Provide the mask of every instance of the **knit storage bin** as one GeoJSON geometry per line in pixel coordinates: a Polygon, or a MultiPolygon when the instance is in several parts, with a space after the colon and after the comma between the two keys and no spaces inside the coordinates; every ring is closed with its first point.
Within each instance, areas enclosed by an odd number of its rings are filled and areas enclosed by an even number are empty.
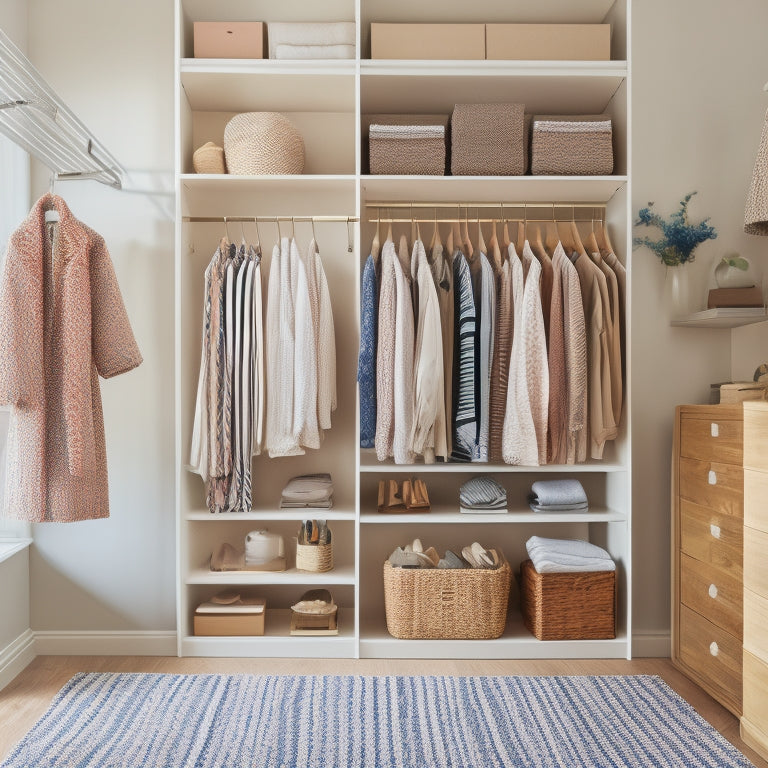
{"type": "Polygon", "coordinates": [[[538,573],[529,559],[521,564],[521,608],[525,626],[540,640],[615,639],[616,591],[616,571],[560,573],[538,573]]]}
{"type": "Polygon", "coordinates": [[[295,126],[282,114],[271,112],[251,112],[236,115],[227,123],[224,133],[224,145],[226,164],[230,174],[247,175],[260,175],[301,174],[304,168],[305,156],[304,141],[295,126]]]}
{"type": "Polygon", "coordinates": [[[333,550],[333,544],[297,544],[296,563],[296,570],[312,572],[325,572],[334,569],[333,550]]]}
{"type": "Polygon", "coordinates": [[[536,175],[612,175],[614,165],[612,135],[612,121],[609,115],[588,115],[586,116],[535,116],[533,120],[531,147],[531,174],[536,175]]]}
{"type": "Polygon", "coordinates": [[[500,637],[505,627],[511,579],[511,568],[505,560],[498,569],[418,569],[394,567],[386,560],[383,568],[384,590],[387,629],[392,636],[401,639],[490,639],[500,637]]]}
{"type": "Polygon", "coordinates": [[[526,153],[524,104],[503,103],[499,104],[456,104],[451,121],[451,171],[453,175],[523,175],[526,169],[526,153]]]}
{"type": "Polygon", "coordinates": [[[370,174],[405,175],[444,175],[446,167],[446,135],[449,116],[389,115],[370,116],[371,123],[368,130],[370,174]]]}

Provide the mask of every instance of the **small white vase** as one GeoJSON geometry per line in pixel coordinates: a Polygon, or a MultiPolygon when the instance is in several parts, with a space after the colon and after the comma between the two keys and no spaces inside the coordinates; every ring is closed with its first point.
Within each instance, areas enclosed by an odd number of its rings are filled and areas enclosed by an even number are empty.
{"type": "Polygon", "coordinates": [[[748,270],[743,270],[730,266],[726,261],[721,261],[715,269],[715,280],[718,288],[737,288],[752,287],[755,283],[754,275],[752,273],[751,265],[747,259],[743,259],[749,264],[748,270]]]}
{"type": "Polygon", "coordinates": [[[691,302],[691,292],[690,283],[686,271],[683,267],[667,267],[664,281],[665,303],[670,310],[673,317],[678,317],[686,315],[690,312],[691,302]]]}

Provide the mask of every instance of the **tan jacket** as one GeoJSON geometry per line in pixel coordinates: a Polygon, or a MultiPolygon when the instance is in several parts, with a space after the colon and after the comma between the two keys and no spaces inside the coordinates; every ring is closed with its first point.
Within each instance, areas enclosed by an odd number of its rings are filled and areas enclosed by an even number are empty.
{"type": "Polygon", "coordinates": [[[106,378],[131,370],[142,362],[127,316],[113,267],[103,238],[75,218],[61,197],[46,195],[37,202],[27,218],[10,239],[0,289],[0,403],[13,405],[9,435],[6,493],[7,516],[32,522],[51,521],[63,522],[108,517],[109,511],[104,427],[98,376],[106,378]],[[45,224],[46,210],[56,210],[60,220],[54,224],[45,224]]]}

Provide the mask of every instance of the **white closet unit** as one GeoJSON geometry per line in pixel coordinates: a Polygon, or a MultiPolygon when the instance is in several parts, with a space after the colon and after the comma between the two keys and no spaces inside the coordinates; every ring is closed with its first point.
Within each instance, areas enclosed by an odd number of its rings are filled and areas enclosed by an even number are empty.
{"type": "MultiPolygon", "coordinates": [[[[604,460],[573,466],[522,467],[473,463],[400,466],[376,460],[374,451],[359,449],[356,368],[358,351],[360,275],[375,229],[376,209],[367,207],[372,202],[514,203],[604,204],[611,240],[629,272],[626,309],[627,341],[631,340],[630,317],[631,271],[630,0],[530,0],[513,4],[500,0],[414,2],[403,0],[333,0],[328,3],[177,0],[177,113],[176,396],[179,654],[184,655],[308,656],[460,658],[629,657],[631,653],[631,567],[630,343],[627,347],[626,389],[619,439],[607,445],[604,460]],[[186,470],[200,355],[203,273],[224,230],[224,223],[191,223],[185,217],[341,215],[360,218],[350,227],[355,251],[349,254],[347,229],[343,223],[317,223],[315,228],[333,302],[337,355],[338,408],[321,449],[293,459],[253,459],[254,508],[250,514],[212,515],[206,509],[203,481],[186,470]],[[584,537],[608,550],[618,564],[617,639],[595,641],[537,641],[525,628],[515,607],[503,637],[488,641],[405,641],[389,636],[385,623],[382,564],[393,548],[417,537],[441,551],[477,540],[502,549],[515,570],[525,558],[525,542],[530,535],[584,537]],[[361,115],[371,113],[450,113],[456,102],[524,102],[528,113],[563,114],[609,113],[613,119],[615,175],[596,177],[432,177],[362,175],[361,115]],[[606,62],[451,61],[376,61],[370,59],[370,22],[514,22],[611,23],[613,60],[606,62]],[[201,60],[192,58],[192,22],[201,20],[306,21],[357,21],[359,53],[354,61],[201,60]],[[304,175],[265,177],[209,176],[193,174],[192,151],[209,139],[221,145],[224,125],[234,113],[252,110],[283,111],[305,138],[307,159],[304,175]],[[290,567],[300,512],[276,511],[282,487],[291,476],[329,470],[335,485],[334,509],[325,514],[334,533],[335,570],[324,574],[303,574],[290,567]],[[194,606],[227,586],[257,591],[268,600],[267,635],[255,638],[195,638],[191,631],[194,606]],[[259,526],[285,535],[290,569],[284,574],[213,574],[206,559],[218,542],[234,543],[259,526]],[[304,590],[327,586],[340,606],[338,637],[289,637],[287,608],[304,590]],[[535,479],[572,476],[582,481],[590,501],[590,513],[577,516],[530,513],[524,500],[535,479]],[[379,478],[404,479],[415,475],[426,481],[433,510],[426,515],[378,515],[376,505],[379,478]],[[457,490],[469,477],[490,472],[507,488],[510,515],[460,515],[457,490]]],[[[260,224],[265,285],[276,225],[260,224]]],[[[294,224],[301,248],[311,239],[310,223],[294,224]]],[[[230,235],[239,242],[240,224],[229,223],[230,235]]],[[[244,224],[247,240],[255,238],[255,226],[244,224]]],[[[410,233],[410,225],[395,225],[395,234],[410,233]]]]}

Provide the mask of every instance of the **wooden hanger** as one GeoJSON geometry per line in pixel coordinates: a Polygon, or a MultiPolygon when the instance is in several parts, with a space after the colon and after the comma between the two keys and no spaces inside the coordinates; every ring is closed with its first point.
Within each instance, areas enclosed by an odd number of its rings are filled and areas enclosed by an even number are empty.
{"type": "Polygon", "coordinates": [[[615,252],[610,241],[606,223],[604,219],[600,219],[600,225],[597,231],[597,235],[596,235],[598,243],[602,249],[615,254],[615,252]]]}
{"type": "MultiPolygon", "coordinates": [[[[375,234],[373,240],[371,247],[371,254],[375,263],[378,259],[380,251],[380,209],[377,209],[377,218],[375,234]]],[[[313,225],[314,227],[314,220],[313,225]]]]}
{"type": "Polygon", "coordinates": [[[583,237],[583,242],[586,247],[587,254],[595,261],[599,263],[601,259],[600,250],[595,234],[594,225],[594,219],[593,219],[590,231],[584,239],[583,237]]]}
{"type": "Polygon", "coordinates": [[[511,241],[508,226],[508,222],[504,212],[504,207],[502,202],[501,206],[503,226],[502,237],[502,243],[504,251],[507,252],[511,241]]]}
{"type": "Polygon", "coordinates": [[[541,229],[539,225],[532,226],[532,236],[528,239],[534,254],[540,261],[543,261],[545,257],[549,257],[541,237],[541,229]]]}
{"type": "Polygon", "coordinates": [[[467,258],[471,260],[474,255],[474,249],[469,235],[468,224],[468,214],[462,222],[463,228],[461,236],[461,241],[464,252],[467,258]]]}
{"type": "Polygon", "coordinates": [[[575,205],[572,209],[572,218],[568,225],[569,227],[573,243],[576,251],[581,254],[586,254],[586,250],[582,242],[575,220],[575,205]]]}
{"type": "Polygon", "coordinates": [[[503,259],[497,235],[497,221],[494,219],[492,223],[492,234],[488,246],[491,257],[496,268],[500,271],[503,265],[503,259]]]}
{"type": "Polygon", "coordinates": [[[435,248],[439,246],[442,247],[442,242],[439,230],[438,222],[437,217],[437,209],[435,209],[434,228],[430,244],[428,257],[432,260],[432,254],[435,248]]]}
{"type": "Polygon", "coordinates": [[[518,254],[522,253],[524,246],[526,238],[526,226],[523,220],[519,220],[518,223],[517,230],[516,247],[518,254]]]}
{"type": "Polygon", "coordinates": [[[477,221],[477,232],[478,230],[477,244],[478,250],[482,253],[487,253],[487,249],[486,245],[482,231],[480,220],[480,214],[478,208],[477,221]]]}

